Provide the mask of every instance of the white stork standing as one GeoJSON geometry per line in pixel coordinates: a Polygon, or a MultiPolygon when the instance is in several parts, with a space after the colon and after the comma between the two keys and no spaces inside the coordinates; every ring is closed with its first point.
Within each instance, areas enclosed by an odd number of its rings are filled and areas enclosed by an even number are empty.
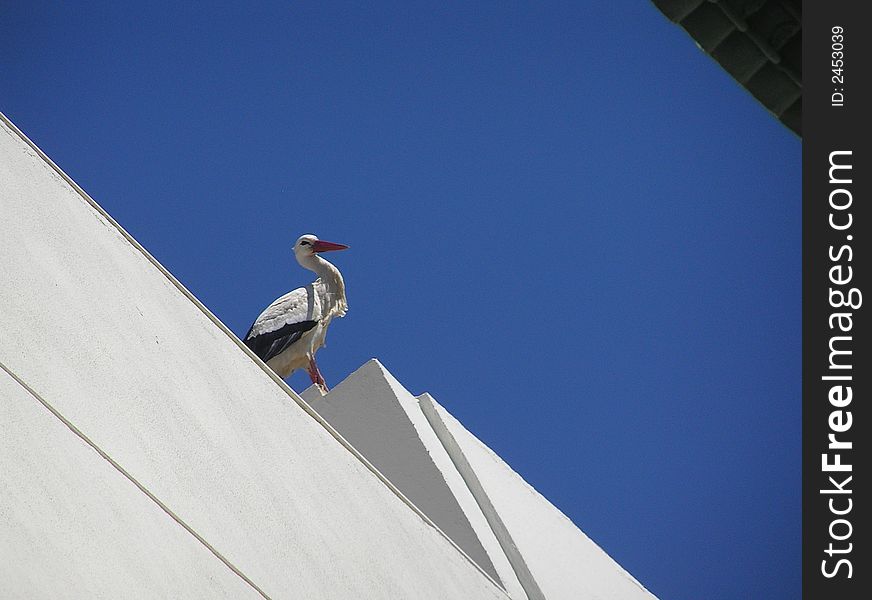
{"type": "Polygon", "coordinates": [[[295,370],[306,367],[312,382],[327,391],[326,383],[316,364],[315,353],[324,345],[327,328],[334,317],[343,317],[348,311],[343,277],[336,267],[321,257],[319,253],[347,249],[346,245],[320,240],[314,234],[301,235],[294,245],[295,258],[301,266],[317,274],[318,278],[311,284],[296,289],[277,299],[265,309],[255,321],[244,338],[244,343],[281,377],[286,378],[295,370]]]}

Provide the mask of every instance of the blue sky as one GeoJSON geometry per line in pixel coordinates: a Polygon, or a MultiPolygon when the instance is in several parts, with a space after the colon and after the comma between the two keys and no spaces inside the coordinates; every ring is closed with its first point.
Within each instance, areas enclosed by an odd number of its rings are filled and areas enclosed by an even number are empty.
{"type": "MultiPolygon", "coordinates": [[[[293,260],[291,245],[304,232],[353,247],[333,257],[347,279],[350,312],[334,324],[318,364],[334,385],[369,358],[378,357],[411,392],[430,392],[662,600],[757,598],[790,599],[800,597],[800,269],[801,143],[647,1],[508,3],[265,3],[180,6],[176,3],[6,3],[0,26],[0,108],[234,331],[242,335],[266,303],[311,279],[293,260]]],[[[301,390],[308,380],[298,372],[290,383],[301,390]]]]}

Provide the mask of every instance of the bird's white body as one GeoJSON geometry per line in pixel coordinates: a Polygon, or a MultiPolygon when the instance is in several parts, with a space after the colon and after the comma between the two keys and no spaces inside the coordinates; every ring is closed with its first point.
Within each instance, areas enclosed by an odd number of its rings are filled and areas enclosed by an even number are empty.
{"type": "MultiPolygon", "coordinates": [[[[326,342],[327,328],[334,317],[344,317],[347,311],[347,303],[342,285],[343,292],[340,296],[330,291],[327,285],[320,278],[309,285],[293,290],[277,299],[265,309],[255,322],[251,334],[256,335],[266,331],[276,330],[289,323],[305,321],[317,321],[316,325],[281,353],[267,361],[267,365],[283,378],[288,377],[295,370],[307,367],[310,359],[326,342]]],[[[337,269],[336,274],[341,278],[337,269]]]]}
{"type": "Polygon", "coordinates": [[[245,343],[281,377],[285,378],[298,369],[306,367],[313,382],[326,389],[326,385],[315,363],[315,354],[325,343],[327,329],[334,318],[344,316],[348,309],[344,281],[338,269],[320,256],[318,252],[343,249],[347,246],[323,241],[312,235],[303,235],[296,243],[294,249],[297,260],[301,266],[316,273],[319,277],[311,284],[291,291],[277,299],[260,314],[245,337],[245,343]]]}

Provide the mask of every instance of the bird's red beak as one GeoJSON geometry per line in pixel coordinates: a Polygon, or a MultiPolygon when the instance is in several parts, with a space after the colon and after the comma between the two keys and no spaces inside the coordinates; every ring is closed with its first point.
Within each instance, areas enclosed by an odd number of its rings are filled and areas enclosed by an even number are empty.
{"type": "Polygon", "coordinates": [[[321,240],[317,240],[312,243],[313,251],[317,253],[342,250],[349,248],[349,246],[342,244],[321,240]]]}

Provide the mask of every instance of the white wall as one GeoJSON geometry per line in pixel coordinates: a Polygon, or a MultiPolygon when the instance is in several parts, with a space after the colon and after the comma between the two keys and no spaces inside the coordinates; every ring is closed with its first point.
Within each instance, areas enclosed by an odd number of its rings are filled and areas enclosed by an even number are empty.
{"type": "Polygon", "coordinates": [[[260,598],[257,592],[237,576],[118,472],[5,372],[0,370],[0,553],[0,596],[6,600],[20,599],[149,598],[167,597],[169,592],[180,598],[260,598]]]}
{"type": "Polygon", "coordinates": [[[480,561],[483,552],[488,558],[487,569],[494,569],[512,600],[576,600],[583,599],[654,600],[654,596],[593,542],[582,531],[426,393],[416,398],[374,358],[324,396],[314,386],[302,393],[307,400],[408,497],[475,559],[480,561]],[[471,543],[470,535],[477,537],[477,543],[471,543]]]}
{"type": "Polygon", "coordinates": [[[385,474],[415,505],[423,511],[478,564],[496,579],[500,579],[463,511],[436,464],[430,448],[439,444],[417,404],[417,400],[397,382],[375,359],[367,362],[324,396],[313,386],[301,394],[314,409],[332,425],[381,472],[385,474]],[[425,440],[433,442],[425,445],[425,440]]]}
{"type": "Polygon", "coordinates": [[[430,523],[415,512],[299,403],[118,227],[45,160],[7,122],[0,123],[0,355],[4,418],[0,423],[0,474],[14,473],[14,482],[0,487],[0,555],[1,559],[0,597],[52,598],[65,596],[130,597],[129,590],[146,580],[142,595],[152,597],[244,597],[260,591],[272,598],[363,598],[468,599],[505,598],[504,592],[430,523]],[[84,437],[59,423],[65,417],[84,437]],[[95,502],[91,490],[99,490],[106,502],[95,502]],[[103,455],[83,445],[85,436],[103,455]],[[112,460],[129,474],[129,478],[111,465],[112,460]],[[225,558],[223,563],[205,544],[225,558]]]}
{"type": "Polygon", "coordinates": [[[237,341],[232,334],[12,126],[0,117],[0,502],[0,598],[362,598],[559,600],[564,599],[652,600],[653,596],[427,394],[415,398],[376,361],[371,361],[324,398],[307,391],[321,413],[351,437],[356,450],[237,341]]]}
{"type": "Polygon", "coordinates": [[[575,524],[525,481],[481,441],[463,427],[461,423],[436,402],[432,400],[432,407],[459,447],[501,520],[545,598],[552,600],[600,599],[621,600],[655,600],[654,596],[582,532],[575,524]]]}

